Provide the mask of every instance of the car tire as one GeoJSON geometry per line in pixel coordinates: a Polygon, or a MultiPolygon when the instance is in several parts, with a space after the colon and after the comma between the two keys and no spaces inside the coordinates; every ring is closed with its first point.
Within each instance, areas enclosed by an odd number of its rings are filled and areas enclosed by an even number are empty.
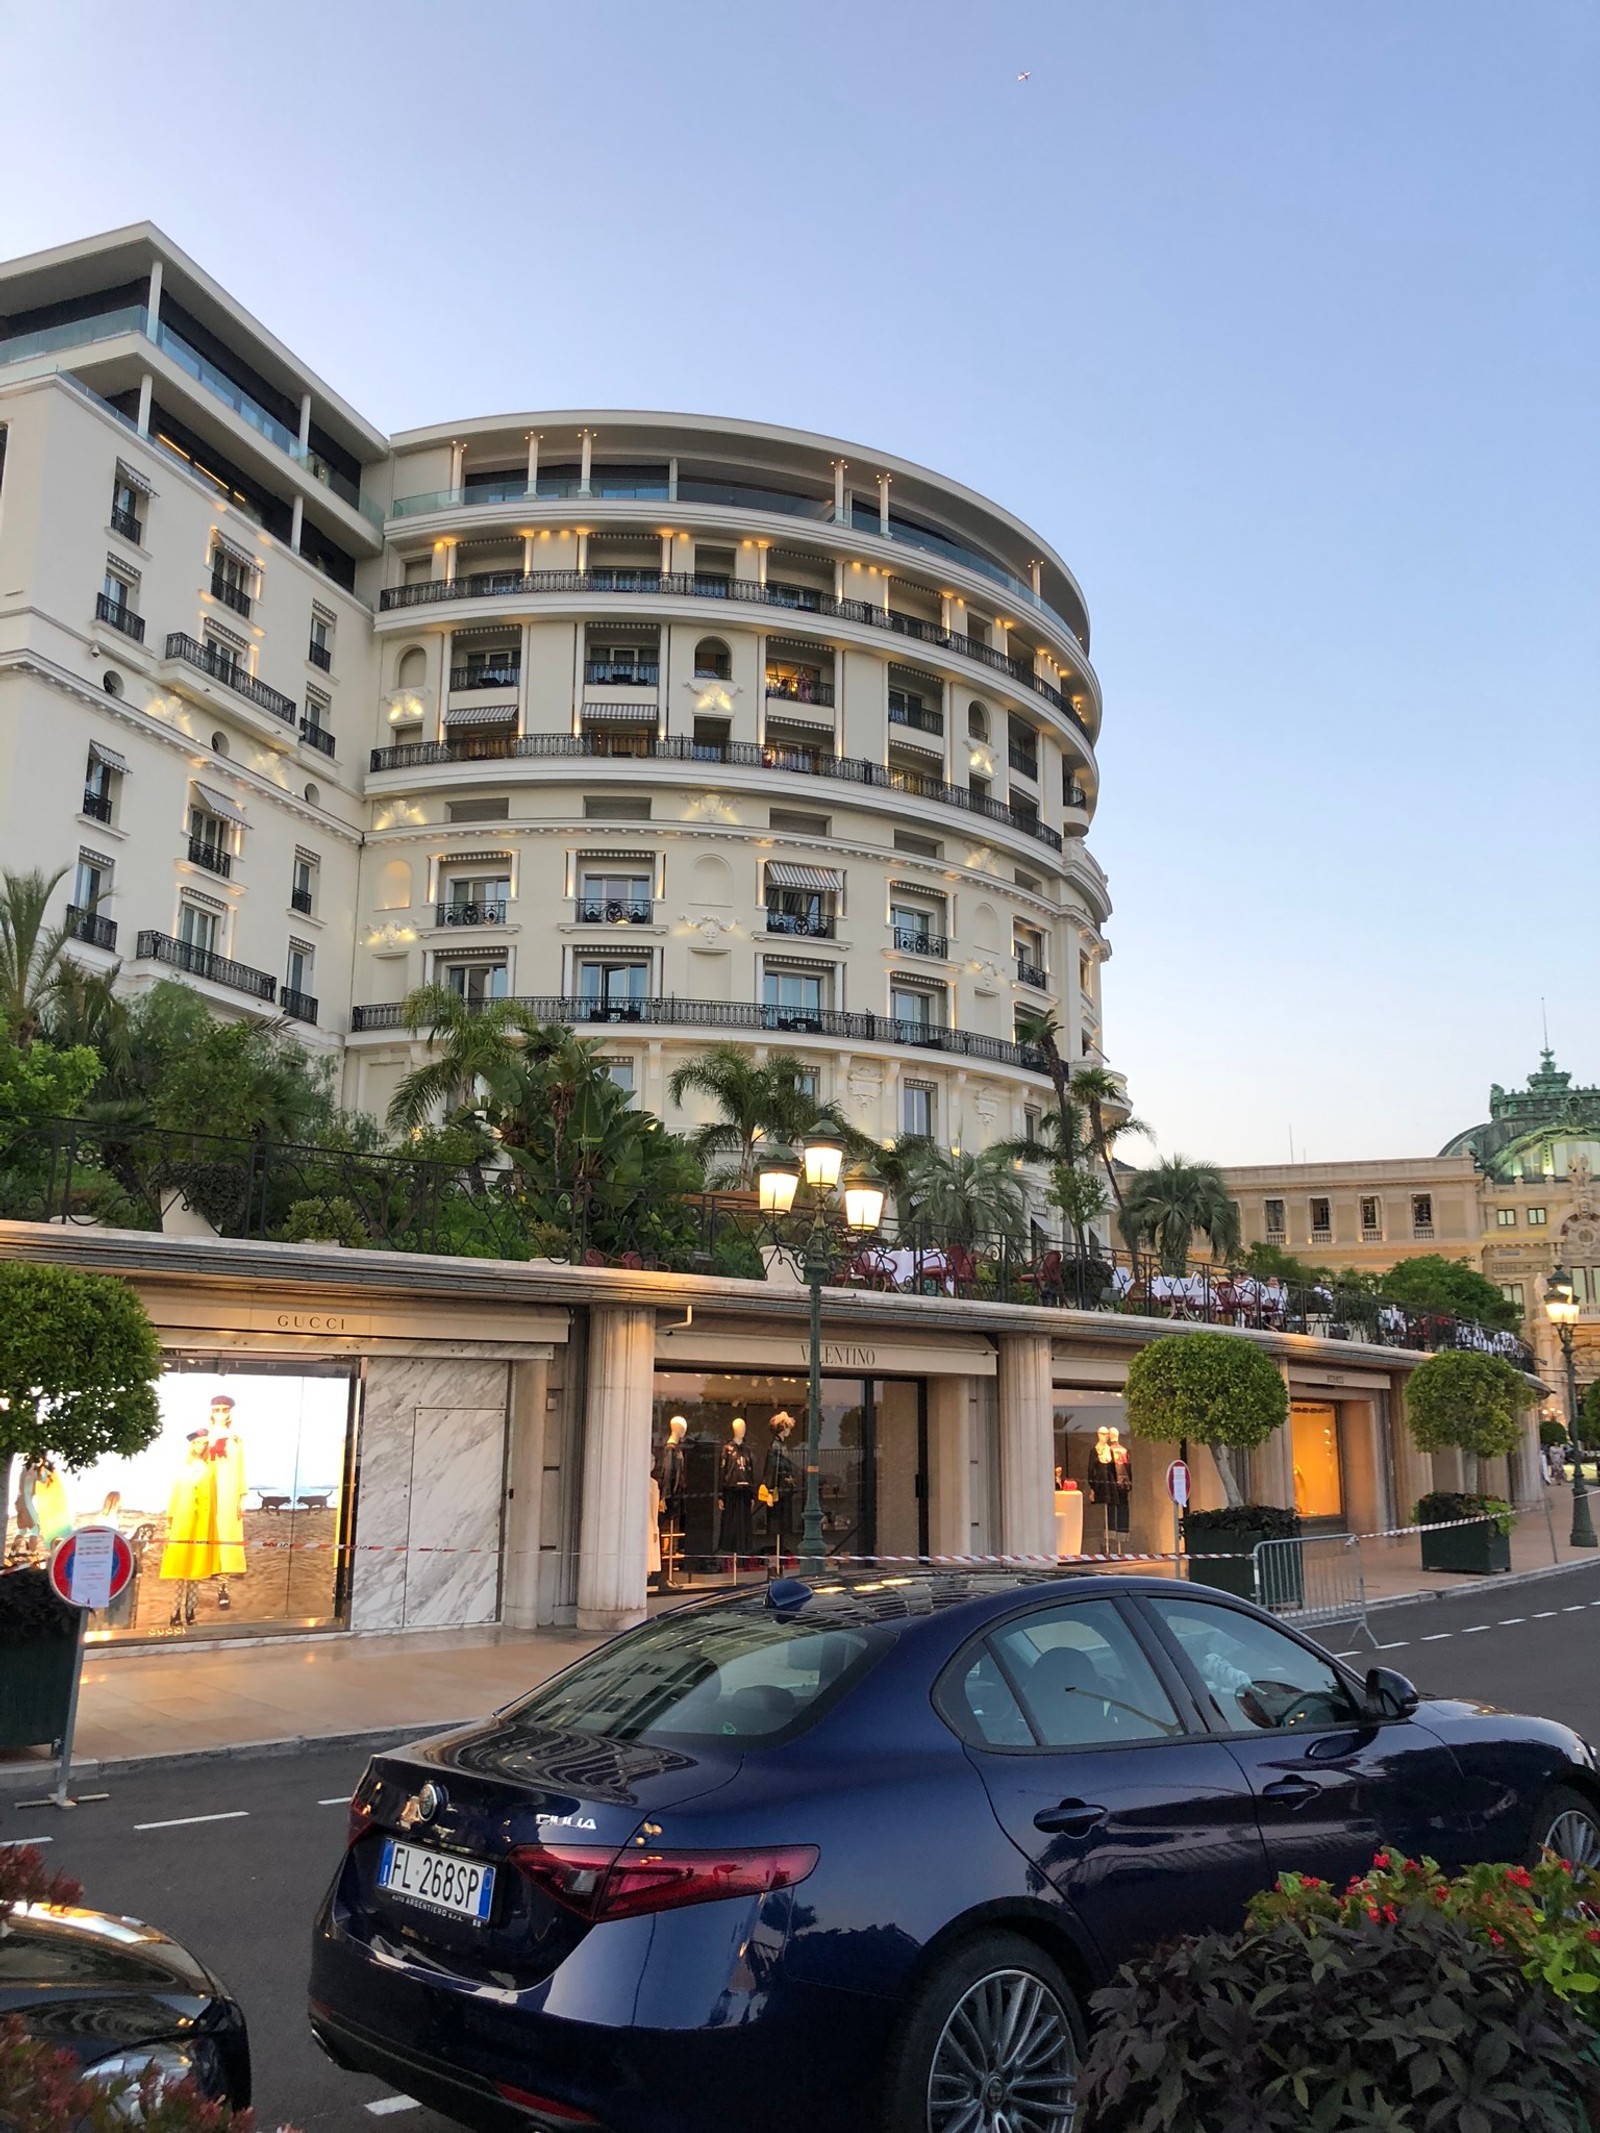
{"type": "Polygon", "coordinates": [[[1600,1809],[1590,1797],[1571,1786],[1556,1787],[1543,1798],[1535,1815],[1526,1864],[1536,1864],[1546,1846],[1574,1864],[1600,1870],[1600,1809]]]}
{"type": "Polygon", "coordinates": [[[1057,1963],[1021,1934],[991,1930],[963,1943],[945,1959],[919,1989],[899,2030],[886,2073],[884,2133],[954,2133],[954,2128],[1002,2123],[1022,2133],[1070,2133],[1077,2120],[1076,2087],[1086,2045],[1086,2029],[1077,2000],[1057,1963]],[[975,2119],[973,2105],[987,2106],[975,2119]]]}

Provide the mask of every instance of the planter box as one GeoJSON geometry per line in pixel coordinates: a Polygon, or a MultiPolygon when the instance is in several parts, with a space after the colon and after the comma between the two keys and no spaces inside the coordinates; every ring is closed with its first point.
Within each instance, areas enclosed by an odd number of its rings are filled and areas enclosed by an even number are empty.
{"type": "MultiPolygon", "coordinates": [[[[1200,1582],[1252,1601],[1256,1599],[1253,1551],[1259,1543],[1278,1537],[1259,1527],[1244,1526],[1185,1533],[1189,1582],[1200,1582]]],[[[1303,1603],[1303,1565],[1298,1546],[1292,1552],[1287,1548],[1276,1551],[1275,1590],[1268,1596],[1277,1608],[1296,1608],[1303,1603]]]]}
{"type": "Polygon", "coordinates": [[[1501,1533],[1491,1519],[1480,1523],[1446,1526],[1435,1529],[1424,1528],[1421,1537],[1421,1565],[1424,1569],[1482,1575],[1509,1572],[1511,1565],[1509,1534],[1501,1533]]]}
{"type": "Polygon", "coordinates": [[[77,1641],[71,1636],[0,1639],[0,1750],[46,1745],[54,1752],[58,1748],[66,1719],[77,1641]]]}

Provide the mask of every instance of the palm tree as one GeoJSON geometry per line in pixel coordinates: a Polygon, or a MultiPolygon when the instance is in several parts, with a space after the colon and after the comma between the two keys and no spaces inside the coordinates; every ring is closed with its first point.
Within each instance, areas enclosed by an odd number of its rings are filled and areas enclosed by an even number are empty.
{"type": "Polygon", "coordinates": [[[926,1141],[906,1151],[904,1190],[912,1223],[934,1243],[971,1245],[997,1237],[1019,1245],[1025,1234],[1025,1199],[1012,1159],[998,1146],[977,1153],[944,1150],[926,1141]]]}
{"type": "Polygon", "coordinates": [[[1219,1170],[1213,1165],[1174,1156],[1134,1175],[1121,1214],[1121,1228],[1131,1251],[1153,1242],[1164,1274],[1183,1274],[1187,1265],[1193,1236],[1198,1231],[1209,1239],[1214,1260],[1226,1261],[1236,1253],[1239,1242],[1239,1216],[1219,1170]]]}
{"type": "Polygon", "coordinates": [[[668,1082],[668,1096],[677,1104],[690,1092],[710,1096],[721,1115],[689,1134],[690,1147],[706,1163],[733,1157],[731,1183],[744,1190],[754,1183],[758,1143],[763,1139],[793,1144],[823,1126],[842,1133],[853,1152],[859,1138],[831,1105],[820,1104],[802,1087],[807,1065],[797,1055],[786,1051],[772,1052],[764,1064],[756,1065],[745,1050],[732,1043],[718,1043],[674,1071],[668,1082]]]}
{"type": "Polygon", "coordinates": [[[1044,1013],[1021,1013],[1016,1018],[1016,1035],[1019,1042],[1034,1046],[1041,1052],[1055,1093],[1057,1106],[1056,1127],[1059,1145],[1063,1150],[1075,1144],[1077,1133],[1073,1118],[1074,1105],[1069,1090],[1069,1076],[1059,1046],[1061,1024],[1054,1010],[1044,1013]]]}
{"type": "Polygon", "coordinates": [[[1121,1079],[1104,1066],[1081,1066],[1069,1077],[1072,1096],[1088,1115],[1088,1143],[1103,1166],[1120,1218],[1125,1212],[1125,1203],[1114,1160],[1114,1143],[1124,1135],[1149,1135],[1150,1128],[1126,1109],[1126,1091],[1121,1079]]]}
{"type": "Polygon", "coordinates": [[[471,1003],[448,986],[437,984],[414,989],[401,1004],[401,1016],[416,1037],[425,1034],[435,1055],[402,1078],[387,1109],[390,1125],[414,1132],[441,1111],[446,1118],[483,1100],[496,1113],[514,1117],[521,1111],[528,1087],[531,1046],[548,1048],[550,1034],[517,1002],[508,998],[471,1003]]]}
{"type": "Polygon", "coordinates": [[[22,875],[6,871],[0,878],[0,1020],[19,1049],[29,1049],[63,977],[68,961],[64,952],[73,930],[65,923],[52,927],[45,922],[49,900],[67,872],[64,868],[47,878],[38,868],[22,875]]]}

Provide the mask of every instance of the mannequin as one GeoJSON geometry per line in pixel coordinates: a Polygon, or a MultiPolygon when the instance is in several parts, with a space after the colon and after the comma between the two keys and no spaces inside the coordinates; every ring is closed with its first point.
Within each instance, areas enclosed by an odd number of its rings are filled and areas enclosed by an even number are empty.
{"type": "Polygon", "coordinates": [[[794,1552],[797,1534],[798,1473],[791,1442],[796,1420],[785,1410],[779,1410],[771,1418],[772,1435],[764,1467],[761,1495],[768,1512],[768,1533],[775,1555],[781,1558],[794,1552]]]}
{"type": "Polygon", "coordinates": [[[1116,1426],[1100,1426],[1090,1460],[1089,1491],[1092,1500],[1101,1506],[1104,1514],[1103,1527],[1107,1550],[1111,1550],[1113,1537],[1129,1531],[1129,1505],[1132,1485],[1131,1462],[1116,1426]]]}
{"type": "Polygon", "coordinates": [[[676,1588],[685,1531],[688,1467],[685,1441],[688,1431],[688,1419],[680,1414],[669,1418],[668,1436],[659,1456],[657,1479],[659,1486],[659,1513],[657,1529],[660,1540],[660,1568],[664,1590],[676,1588]]]}
{"type": "Polygon", "coordinates": [[[216,1499],[213,1470],[208,1455],[211,1432],[203,1427],[186,1435],[187,1455],[175,1478],[169,1502],[167,1532],[158,1574],[162,1580],[178,1584],[169,1627],[190,1627],[196,1618],[196,1585],[218,1573],[220,1553],[216,1535],[216,1499]]]}
{"type": "Polygon", "coordinates": [[[730,1557],[736,1570],[740,1559],[753,1553],[753,1505],[756,1482],[753,1457],[746,1444],[747,1424],[742,1416],[732,1421],[732,1439],[722,1450],[719,1468],[720,1553],[730,1557]]]}
{"type": "Polygon", "coordinates": [[[217,1394],[210,1403],[210,1437],[206,1454],[212,1465],[215,1500],[215,1528],[218,1551],[217,1578],[217,1606],[222,1612],[230,1609],[229,1577],[246,1573],[242,1500],[246,1487],[242,1441],[235,1428],[233,1398],[217,1394]]]}

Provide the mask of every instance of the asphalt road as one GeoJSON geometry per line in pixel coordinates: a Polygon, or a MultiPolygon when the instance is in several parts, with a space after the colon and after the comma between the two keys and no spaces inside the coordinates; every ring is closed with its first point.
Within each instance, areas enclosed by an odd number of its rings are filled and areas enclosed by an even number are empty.
{"type": "MultiPolygon", "coordinates": [[[[392,2117],[403,2133],[445,2133],[447,2122],[364,2076],[339,2073],[312,2045],[303,2014],[310,1920],[341,1853],[346,1802],[365,1757],[341,1751],[255,1761],[216,1761],[108,1781],[111,1798],[67,1814],[18,1811],[11,1792],[0,1792],[0,1843],[49,1837],[48,1860],[83,1881],[87,1903],[151,1921],[174,1933],[217,1970],[244,2004],[251,2028],[259,2120],[264,2133],[287,2123],[306,2133],[365,2133],[392,2117]]],[[[1410,1676],[1425,1694],[1464,1695],[1561,1719],[1593,1739],[1600,1738],[1600,1566],[1599,1562],[1508,1587],[1497,1579],[1439,1599],[1388,1607],[1373,1616],[1379,1660],[1410,1676]]],[[[1362,1664],[1368,1647],[1339,1632],[1326,1641],[1362,1664]]]]}

